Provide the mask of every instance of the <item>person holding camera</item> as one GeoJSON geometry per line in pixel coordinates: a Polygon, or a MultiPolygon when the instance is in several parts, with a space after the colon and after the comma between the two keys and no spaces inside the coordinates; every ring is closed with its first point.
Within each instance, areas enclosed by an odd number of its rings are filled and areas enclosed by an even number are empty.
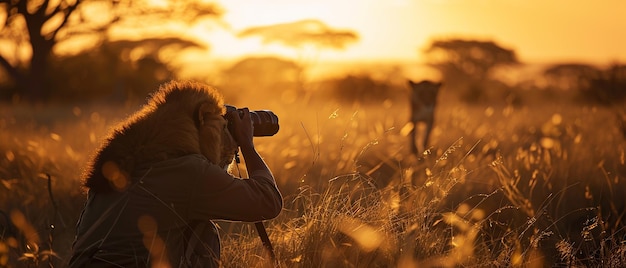
{"type": "Polygon", "coordinates": [[[150,98],[146,105],[115,128],[94,156],[84,176],[84,185],[88,190],[87,199],[77,224],[77,231],[69,267],[219,267],[220,243],[218,232],[212,220],[225,220],[255,222],[271,219],[279,215],[283,204],[282,197],[270,170],[257,151],[253,142],[254,128],[248,108],[226,111],[222,96],[212,87],[200,83],[175,81],[162,85],[150,98]],[[239,150],[243,155],[249,179],[234,177],[226,170],[239,150]]]}

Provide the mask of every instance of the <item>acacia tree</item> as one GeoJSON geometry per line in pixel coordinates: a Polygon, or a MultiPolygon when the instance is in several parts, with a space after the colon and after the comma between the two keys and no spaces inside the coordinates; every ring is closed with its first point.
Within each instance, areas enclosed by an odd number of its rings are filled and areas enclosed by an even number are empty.
{"type": "Polygon", "coordinates": [[[584,89],[590,87],[592,80],[599,78],[602,72],[601,70],[589,64],[581,63],[559,63],[551,66],[544,70],[543,74],[547,81],[549,86],[554,88],[567,90],[572,89],[584,89]]]}
{"type": "Polygon", "coordinates": [[[12,43],[12,51],[0,53],[0,65],[17,86],[22,88],[29,97],[42,97],[46,95],[43,89],[42,82],[48,58],[56,41],[56,37],[61,29],[65,26],[69,18],[82,1],[78,0],[73,2],[61,1],[55,6],[48,1],[39,2],[22,0],[14,2],[10,0],[2,3],[2,10],[5,20],[0,29],[0,41],[12,43]],[[23,58],[27,45],[30,49],[30,60],[27,64],[23,58]],[[57,25],[46,26],[53,23],[57,25]]]}
{"type": "Polygon", "coordinates": [[[494,70],[500,67],[505,66],[517,65],[519,62],[514,51],[503,47],[492,41],[469,40],[457,39],[447,39],[443,40],[434,40],[424,52],[428,64],[440,71],[446,84],[451,88],[458,89],[463,99],[473,102],[485,94],[483,88],[486,82],[493,80],[491,76],[494,70]]]}
{"type": "MultiPolygon", "coordinates": [[[[492,41],[467,40],[459,39],[452,39],[450,40],[436,40],[426,49],[425,53],[430,65],[440,70],[444,76],[453,76],[458,75],[480,80],[486,79],[495,68],[501,66],[518,64],[519,62],[514,51],[510,49],[504,48],[492,41]]],[[[445,77],[449,79],[454,77],[445,77]]]]}
{"type": "MultiPolygon", "coordinates": [[[[359,40],[358,34],[350,30],[332,28],[321,21],[314,19],[306,19],[298,21],[253,27],[244,30],[238,33],[238,38],[260,37],[263,43],[277,43],[295,49],[313,48],[316,52],[322,49],[331,49],[340,50],[344,49],[349,45],[359,40]]],[[[304,89],[304,77],[302,77],[307,63],[301,60],[298,63],[300,72],[299,77],[299,90],[304,89]]],[[[298,92],[300,94],[305,92],[298,92]]]]}
{"type": "Polygon", "coordinates": [[[320,48],[344,49],[348,44],[358,40],[358,35],[352,31],[346,30],[333,29],[319,20],[309,19],[292,22],[270,25],[254,27],[249,28],[239,33],[238,36],[241,37],[260,36],[264,43],[268,43],[277,42],[290,47],[299,48],[305,45],[310,44],[320,48]]]}
{"type": "Polygon", "coordinates": [[[6,18],[0,25],[0,40],[4,45],[0,51],[0,66],[12,84],[22,95],[31,100],[46,100],[51,94],[50,87],[45,86],[45,79],[48,71],[50,59],[57,44],[71,39],[89,35],[106,41],[113,27],[142,28],[149,27],[155,24],[161,25],[165,24],[165,20],[190,24],[207,17],[217,17],[221,16],[221,10],[214,4],[191,1],[183,1],[167,0],[156,5],[146,1],[116,0],[60,0],[56,1],[44,0],[3,0],[0,4],[0,18],[6,18]]]}

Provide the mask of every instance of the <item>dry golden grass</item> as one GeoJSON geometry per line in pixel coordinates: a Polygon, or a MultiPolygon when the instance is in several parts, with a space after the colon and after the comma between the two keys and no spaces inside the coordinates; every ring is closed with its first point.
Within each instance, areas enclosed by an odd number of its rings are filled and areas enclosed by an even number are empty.
{"type": "MultiPolygon", "coordinates": [[[[536,101],[524,106],[491,105],[471,106],[445,99],[441,100],[437,113],[431,149],[417,158],[407,155],[408,112],[402,96],[376,104],[348,104],[311,98],[284,103],[279,100],[264,105],[241,98],[236,105],[272,109],[280,116],[281,130],[275,137],[257,138],[258,149],[271,167],[285,196],[285,209],[279,218],[265,222],[281,267],[377,267],[526,266],[564,265],[573,266],[622,266],[626,264],[626,247],[624,243],[625,142],[610,108],[536,101]]],[[[4,105],[0,122],[0,207],[17,226],[15,240],[5,231],[0,246],[0,265],[17,266],[21,264],[48,265],[50,255],[53,265],[60,267],[67,261],[74,232],[74,225],[84,201],[78,180],[82,168],[108,127],[129,111],[113,107],[49,108],[38,110],[4,105]]],[[[251,224],[220,223],[222,227],[222,260],[225,267],[272,266],[251,224]]]]}

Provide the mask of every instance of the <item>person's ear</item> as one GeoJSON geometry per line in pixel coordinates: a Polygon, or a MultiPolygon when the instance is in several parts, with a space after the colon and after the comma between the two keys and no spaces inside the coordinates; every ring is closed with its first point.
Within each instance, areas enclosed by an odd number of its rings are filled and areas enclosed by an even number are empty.
{"type": "Polygon", "coordinates": [[[207,120],[207,116],[208,116],[211,114],[212,110],[209,104],[207,103],[202,103],[199,108],[196,117],[197,115],[197,121],[201,127],[205,122],[207,120]]]}

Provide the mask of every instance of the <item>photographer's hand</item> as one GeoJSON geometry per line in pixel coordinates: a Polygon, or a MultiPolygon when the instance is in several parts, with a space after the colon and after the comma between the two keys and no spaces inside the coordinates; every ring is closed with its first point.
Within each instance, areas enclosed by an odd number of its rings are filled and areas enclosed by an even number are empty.
{"type": "Polygon", "coordinates": [[[239,115],[239,111],[231,111],[228,117],[229,121],[232,121],[232,127],[233,132],[231,134],[237,143],[240,147],[253,146],[253,126],[248,108],[242,108],[241,110],[243,114],[242,118],[239,115]]]}
{"type": "Polygon", "coordinates": [[[232,135],[239,146],[247,168],[249,175],[256,171],[266,172],[270,175],[270,179],[275,183],[274,179],[268,167],[256,150],[253,141],[253,126],[248,108],[242,108],[243,114],[243,118],[240,118],[236,111],[233,111],[234,115],[230,116],[233,124],[233,131],[232,135]]]}

